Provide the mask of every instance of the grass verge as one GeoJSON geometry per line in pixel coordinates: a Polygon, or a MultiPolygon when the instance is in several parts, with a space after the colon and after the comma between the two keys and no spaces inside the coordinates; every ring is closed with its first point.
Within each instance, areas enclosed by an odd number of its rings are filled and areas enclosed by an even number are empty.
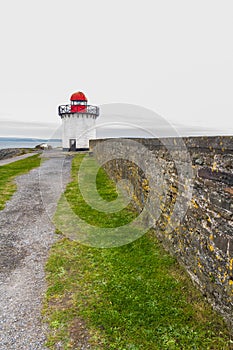
{"type": "Polygon", "coordinates": [[[32,169],[39,166],[41,162],[39,155],[35,155],[21,160],[19,160],[6,165],[0,166],[0,210],[3,210],[5,206],[6,201],[10,199],[14,192],[16,191],[17,187],[14,181],[15,177],[23,174],[26,173],[32,169]]]}
{"type": "MultiPolygon", "coordinates": [[[[154,236],[152,230],[132,243],[116,248],[102,249],[89,247],[63,237],[52,247],[46,269],[47,273],[48,289],[46,294],[44,310],[44,319],[49,323],[50,331],[46,345],[51,349],[82,349],[90,345],[92,349],[144,350],[159,349],[233,349],[229,334],[221,317],[216,314],[198,291],[194,287],[185,272],[173,257],[166,253],[154,236]]],[[[98,212],[84,206],[83,200],[77,184],[77,172],[83,156],[75,156],[72,168],[72,181],[68,186],[65,194],[68,200],[82,217],[92,221],[92,224],[99,224],[104,225],[104,215],[100,220],[98,212]]],[[[100,194],[107,200],[113,200],[116,195],[114,184],[109,179],[102,169],[97,176],[97,186],[100,194]]],[[[114,221],[116,226],[134,217],[135,213],[129,208],[114,221]]],[[[106,217],[106,225],[109,225],[109,217],[106,217]]]]}

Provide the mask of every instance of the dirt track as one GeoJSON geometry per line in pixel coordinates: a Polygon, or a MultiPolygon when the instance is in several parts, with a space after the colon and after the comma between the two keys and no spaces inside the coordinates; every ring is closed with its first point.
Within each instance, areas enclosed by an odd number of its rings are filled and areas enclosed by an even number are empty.
{"type": "Polygon", "coordinates": [[[5,209],[0,212],[0,323],[0,350],[21,349],[27,350],[46,349],[44,345],[46,330],[45,326],[41,323],[41,302],[46,288],[44,266],[50,246],[55,240],[54,227],[51,221],[58,200],[70,176],[71,157],[65,158],[61,151],[48,151],[43,154],[47,160],[43,162],[40,168],[33,169],[30,173],[21,176],[16,179],[18,190],[7,204],[5,209]]]}

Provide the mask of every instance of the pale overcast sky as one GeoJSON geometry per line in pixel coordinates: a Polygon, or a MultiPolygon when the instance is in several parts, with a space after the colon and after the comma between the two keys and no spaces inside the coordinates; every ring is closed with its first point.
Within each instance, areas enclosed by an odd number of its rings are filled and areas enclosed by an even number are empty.
{"type": "MultiPolygon", "coordinates": [[[[182,129],[197,133],[233,134],[233,19],[233,0],[148,0],[142,1],[120,0],[116,1],[106,0],[60,0],[54,1],[12,0],[0,2],[0,14],[1,61],[0,70],[0,136],[33,136],[48,137],[61,122],[57,114],[57,105],[68,103],[70,95],[74,92],[80,90],[86,93],[90,104],[98,105],[116,103],[135,104],[151,110],[182,129]]],[[[145,121],[138,119],[136,123],[143,126],[145,121]]]]}

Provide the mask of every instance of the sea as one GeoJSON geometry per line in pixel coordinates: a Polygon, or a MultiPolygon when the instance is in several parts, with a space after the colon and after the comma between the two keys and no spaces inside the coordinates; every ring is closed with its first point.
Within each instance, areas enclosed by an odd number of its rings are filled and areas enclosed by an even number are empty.
{"type": "Polygon", "coordinates": [[[43,139],[23,138],[18,138],[8,137],[10,138],[4,137],[0,137],[0,149],[11,148],[34,148],[38,145],[42,143],[45,143],[52,146],[53,148],[62,147],[62,140],[60,139],[43,139]]]}

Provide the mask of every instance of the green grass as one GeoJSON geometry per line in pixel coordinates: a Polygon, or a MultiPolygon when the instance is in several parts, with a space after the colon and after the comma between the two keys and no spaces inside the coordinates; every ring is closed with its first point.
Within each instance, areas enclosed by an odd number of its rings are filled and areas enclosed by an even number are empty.
{"type": "MultiPolygon", "coordinates": [[[[133,210],[132,204],[130,204],[125,208],[119,211],[112,213],[101,212],[101,211],[94,209],[91,205],[87,204],[82,196],[79,188],[78,179],[78,172],[80,164],[84,156],[82,155],[74,159],[72,167],[72,176],[73,180],[67,187],[65,194],[66,198],[67,198],[72,209],[75,213],[77,215],[88,223],[95,226],[102,227],[117,227],[129,223],[137,214],[133,210]]],[[[115,183],[109,179],[104,170],[101,167],[100,170],[97,172],[96,183],[97,190],[101,193],[101,196],[105,201],[110,202],[114,201],[118,196],[117,191],[116,193],[115,183]]],[[[87,188],[87,194],[90,193],[91,197],[93,192],[91,188],[85,184],[92,181],[92,174],[96,169],[96,164],[93,158],[86,158],[87,165],[85,174],[84,175],[84,184],[87,188]]]]}
{"type": "Polygon", "coordinates": [[[26,173],[32,169],[39,166],[41,162],[39,155],[35,155],[21,160],[19,160],[6,165],[0,166],[0,210],[3,210],[5,206],[6,201],[10,199],[14,192],[16,191],[17,187],[14,181],[15,177],[23,174],[26,173]]]}
{"type": "Polygon", "coordinates": [[[135,225],[130,231],[127,226],[133,219],[137,217],[137,213],[133,209],[133,201],[125,206],[125,200],[121,192],[116,192],[115,183],[109,179],[103,169],[97,170],[98,167],[93,158],[85,157],[85,173],[78,177],[78,172],[83,156],[79,156],[74,159],[72,167],[72,181],[68,186],[58,205],[54,220],[56,227],[67,236],[77,240],[82,243],[93,246],[102,247],[110,247],[123,244],[133,240],[142,234],[138,226],[135,225]],[[85,201],[80,191],[79,180],[82,180],[82,189],[85,190],[85,195],[89,198],[96,198],[95,204],[108,210],[110,205],[117,203],[113,209],[119,209],[118,211],[107,213],[94,208],[85,201]],[[91,185],[95,172],[97,172],[96,187],[101,192],[101,196],[107,203],[107,207],[100,199],[95,197],[95,192],[91,185]]]}
{"type": "MultiPolygon", "coordinates": [[[[134,350],[169,349],[233,349],[229,334],[221,317],[216,314],[202,296],[194,287],[184,270],[179,265],[175,259],[165,252],[155,237],[152,230],[132,243],[120,247],[105,249],[89,247],[63,237],[53,245],[46,268],[48,285],[45,301],[44,316],[50,327],[47,344],[50,349],[57,349],[57,343],[62,342],[62,349],[80,349],[79,342],[83,335],[88,335],[88,342],[92,345],[92,349],[129,349],[134,350]]],[[[99,212],[92,211],[90,216],[91,208],[85,207],[77,183],[77,171],[82,157],[78,156],[74,159],[72,171],[73,180],[67,187],[66,196],[79,213],[84,219],[91,220],[92,224],[99,224],[104,225],[105,215],[99,220],[99,212]]],[[[117,198],[114,184],[101,169],[97,178],[99,192],[107,200],[117,198]]],[[[135,217],[135,213],[130,211],[130,205],[127,210],[118,215],[115,224],[119,224],[135,217]]],[[[109,218],[106,216],[106,225],[109,225],[109,218]]]]}

